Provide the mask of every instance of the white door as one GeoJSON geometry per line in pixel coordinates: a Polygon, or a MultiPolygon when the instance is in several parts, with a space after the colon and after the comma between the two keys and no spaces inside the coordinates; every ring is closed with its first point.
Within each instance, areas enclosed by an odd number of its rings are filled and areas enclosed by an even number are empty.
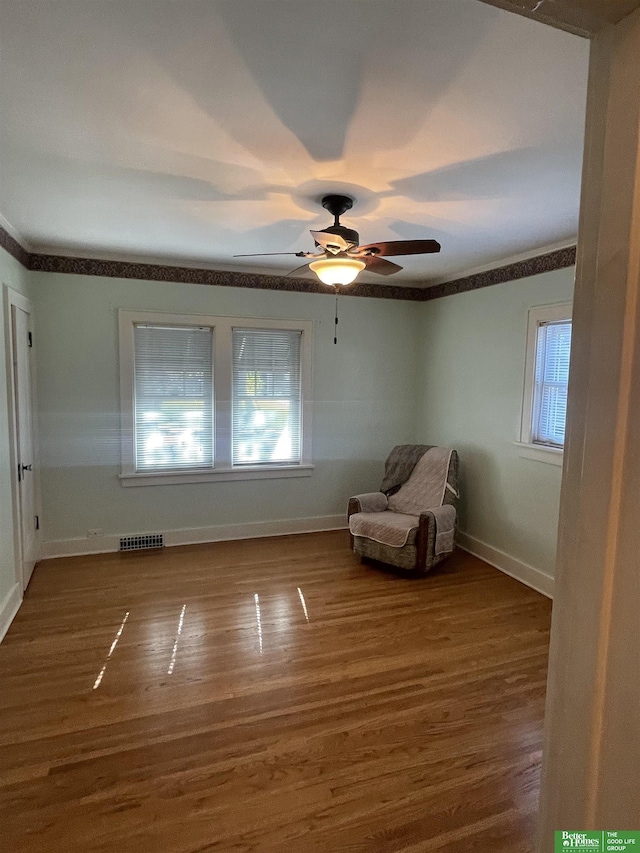
{"type": "Polygon", "coordinates": [[[12,328],[14,379],[17,461],[17,468],[20,535],[23,591],[27,587],[37,559],[37,530],[39,526],[36,501],[32,397],[32,351],[31,318],[28,312],[14,304],[12,308],[12,328]]]}

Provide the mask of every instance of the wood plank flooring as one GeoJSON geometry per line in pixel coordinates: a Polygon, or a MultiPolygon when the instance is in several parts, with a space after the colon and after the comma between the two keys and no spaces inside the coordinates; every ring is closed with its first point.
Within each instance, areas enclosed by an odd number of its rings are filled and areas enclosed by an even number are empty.
{"type": "Polygon", "coordinates": [[[266,853],[419,853],[425,851],[528,853],[533,850],[551,602],[462,551],[422,579],[400,577],[361,562],[349,551],[347,532],[337,532],[50,561],[38,565],[23,605],[0,650],[0,849],[9,853],[200,853],[219,851],[266,853]]]}

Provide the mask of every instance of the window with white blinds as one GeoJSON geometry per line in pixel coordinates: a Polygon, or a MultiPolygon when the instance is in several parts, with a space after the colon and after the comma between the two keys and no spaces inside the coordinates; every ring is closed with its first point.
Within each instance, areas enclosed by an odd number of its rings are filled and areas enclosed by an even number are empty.
{"type": "Polygon", "coordinates": [[[279,463],[298,463],[301,458],[302,398],[301,379],[301,331],[269,328],[233,328],[232,336],[232,465],[259,465],[279,463]]]}
{"type": "Polygon", "coordinates": [[[304,477],[312,475],[311,442],[311,371],[313,322],[309,321],[225,317],[119,310],[122,467],[120,477],[123,487],[215,480],[304,477]]]}
{"type": "Polygon", "coordinates": [[[516,442],[519,455],[539,461],[562,466],[562,452],[564,447],[570,359],[572,320],[572,306],[569,302],[543,306],[529,309],[520,441],[516,442]]]}
{"type": "Polygon", "coordinates": [[[134,324],[134,390],[135,466],[137,471],[209,468],[213,465],[213,353],[211,328],[160,325],[134,324]]]}
{"type": "Polygon", "coordinates": [[[571,321],[544,322],[539,325],[537,334],[535,378],[531,438],[533,443],[560,447],[564,447],[571,340],[571,321]]]}

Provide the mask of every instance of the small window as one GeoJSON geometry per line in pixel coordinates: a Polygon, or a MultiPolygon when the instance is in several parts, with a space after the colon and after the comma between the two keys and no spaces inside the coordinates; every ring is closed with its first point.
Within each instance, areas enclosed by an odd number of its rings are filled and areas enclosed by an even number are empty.
{"type": "Polygon", "coordinates": [[[169,315],[120,311],[122,458],[122,485],[144,485],[226,479],[309,475],[311,471],[311,322],[299,321],[169,315]]]}
{"type": "Polygon", "coordinates": [[[572,325],[571,316],[571,305],[563,304],[530,309],[529,316],[521,436],[521,443],[551,450],[560,451],[564,448],[572,325]]]}
{"type": "Polygon", "coordinates": [[[543,322],[538,325],[536,345],[536,367],[531,434],[532,443],[564,447],[571,338],[571,321],[564,321],[543,322]]]}

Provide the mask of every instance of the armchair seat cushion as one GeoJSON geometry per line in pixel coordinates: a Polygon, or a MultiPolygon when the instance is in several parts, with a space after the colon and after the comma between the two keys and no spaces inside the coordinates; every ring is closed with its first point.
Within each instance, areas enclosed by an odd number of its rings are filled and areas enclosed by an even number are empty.
{"type": "Polygon", "coordinates": [[[374,541],[391,547],[400,548],[406,545],[415,545],[417,531],[419,524],[418,516],[410,515],[386,510],[381,512],[361,512],[353,514],[349,519],[350,532],[355,537],[365,537],[374,541]]]}

